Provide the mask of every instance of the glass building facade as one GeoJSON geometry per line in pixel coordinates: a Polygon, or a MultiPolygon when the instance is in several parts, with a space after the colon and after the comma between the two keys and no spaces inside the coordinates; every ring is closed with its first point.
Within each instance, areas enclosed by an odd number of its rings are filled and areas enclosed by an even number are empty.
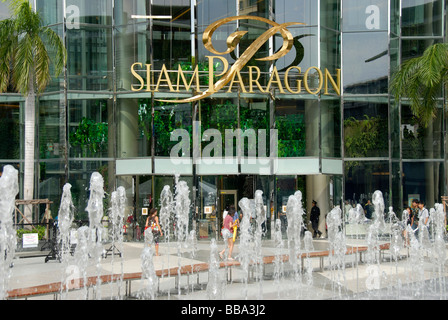
{"type": "MultiPolygon", "coordinates": [[[[386,208],[391,206],[399,214],[412,198],[424,199],[430,208],[447,193],[446,111],[442,92],[437,115],[427,128],[419,126],[406,101],[396,102],[389,92],[389,81],[400,63],[422,54],[429,45],[447,40],[446,0],[169,0],[34,0],[33,5],[41,14],[44,23],[56,31],[64,41],[68,54],[66,71],[55,78],[36,102],[35,198],[53,200],[53,217],[57,212],[63,185],[70,182],[78,219],[85,219],[90,175],[96,171],[102,173],[108,194],[120,186],[125,186],[128,197],[128,221],[143,226],[146,218],[141,209],[159,206],[160,193],[165,185],[174,187],[176,179],[186,180],[190,188],[192,226],[200,238],[218,237],[224,208],[244,197],[253,198],[256,190],[262,190],[267,212],[266,230],[271,230],[275,219],[282,218],[288,197],[297,190],[302,191],[304,206],[309,214],[312,200],[316,200],[323,213],[319,228],[325,232],[325,215],[334,205],[364,204],[377,189],[383,192],[386,208]],[[232,20],[216,29],[213,35],[213,44],[217,51],[226,51],[226,38],[236,30],[247,32],[233,51],[222,56],[232,67],[271,26],[253,17],[260,17],[277,23],[300,22],[286,27],[294,39],[293,46],[287,55],[271,61],[254,60],[272,55],[283,47],[283,39],[280,31],[264,42],[234,80],[212,95],[193,102],[180,101],[209,89],[210,81],[217,81],[225,68],[223,59],[214,59],[214,65],[209,64],[211,54],[201,39],[210,24],[225,18],[245,15],[248,19],[232,20]],[[226,131],[255,132],[255,140],[237,138],[230,157],[224,154],[226,131]],[[182,164],[173,164],[172,151],[180,144],[171,133],[175,131],[186,133],[187,147],[180,149],[182,164]],[[191,83],[189,90],[176,90],[180,69],[191,83]],[[301,80],[279,81],[287,70],[301,74],[301,80]],[[277,141],[278,155],[270,157],[271,141],[277,141]],[[222,141],[210,137],[210,130],[222,134],[222,141]],[[264,90],[249,90],[249,84],[258,85],[264,90]],[[260,141],[267,141],[266,152],[260,149],[260,141]],[[210,162],[203,158],[204,153],[214,157],[210,162]],[[200,87],[194,83],[196,69],[200,87]]],[[[4,138],[0,148],[0,166],[13,163],[23,175],[24,155],[24,98],[13,92],[0,94],[0,129],[4,138]]],[[[6,5],[0,3],[0,17],[9,17],[6,5]]],[[[140,234],[135,227],[129,237],[138,238],[140,234]]]]}

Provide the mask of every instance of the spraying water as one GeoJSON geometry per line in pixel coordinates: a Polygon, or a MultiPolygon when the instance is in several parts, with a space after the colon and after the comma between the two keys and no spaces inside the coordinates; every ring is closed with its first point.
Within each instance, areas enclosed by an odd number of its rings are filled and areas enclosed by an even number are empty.
{"type": "Polygon", "coordinates": [[[71,192],[71,188],[72,186],[68,183],[66,183],[63,188],[63,193],[61,199],[61,203],[58,214],[58,242],[60,245],[60,257],[63,264],[63,271],[64,269],[62,283],[66,283],[65,290],[61,285],[61,298],[65,299],[69,288],[68,281],[69,277],[73,277],[73,272],[76,267],[70,264],[70,258],[69,254],[70,250],[70,235],[72,223],[74,219],[74,212],[75,208],[73,204],[71,192]]]}
{"type": "Polygon", "coordinates": [[[154,300],[157,296],[157,292],[158,278],[156,274],[153,260],[154,252],[152,244],[153,242],[153,236],[152,232],[145,232],[145,245],[141,255],[141,261],[142,275],[141,277],[144,283],[143,288],[139,296],[140,299],[147,299],[154,300]]]}
{"type": "Polygon", "coordinates": [[[11,267],[15,252],[17,242],[16,231],[13,224],[13,213],[15,206],[15,199],[19,191],[18,180],[18,171],[13,167],[9,165],[6,165],[0,178],[0,262],[0,300],[4,300],[6,297],[9,281],[11,274],[11,267]]]}
{"type": "Polygon", "coordinates": [[[120,258],[120,271],[121,275],[120,276],[117,284],[119,289],[118,297],[121,298],[121,290],[120,290],[122,283],[124,269],[123,260],[123,226],[125,213],[126,203],[126,193],[124,187],[121,186],[117,188],[117,191],[112,192],[111,197],[111,207],[109,211],[109,222],[112,226],[111,231],[112,245],[110,250],[112,251],[112,257],[111,261],[112,267],[112,273],[114,273],[115,249],[117,249],[119,253],[120,258]]]}
{"type": "Polygon", "coordinates": [[[333,280],[333,285],[338,287],[337,288],[340,296],[341,292],[342,285],[345,281],[345,263],[346,243],[345,234],[342,228],[343,224],[340,206],[337,206],[331,210],[327,217],[328,234],[329,248],[329,262],[332,276],[333,280]]]}
{"type": "Polygon", "coordinates": [[[275,225],[274,240],[276,251],[275,250],[274,271],[274,282],[277,288],[277,297],[280,298],[281,286],[281,281],[283,277],[284,271],[284,267],[282,255],[282,252],[284,248],[284,243],[282,235],[281,226],[281,220],[276,218],[275,225]]]}
{"type": "Polygon", "coordinates": [[[262,292],[263,294],[262,285],[263,260],[262,247],[263,226],[266,221],[266,213],[264,205],[262,196],[263,192],[260,190],[255,191],[255,198],[254,198],[256,221],[256,227],[254,235],[254,260],[256,271],[256,276],[259,287],[257,291],[257,298],[262,300],[262,292]]]}
{"type": "Polygon", "coordinates": [[[301,253],[301,238],[300,238],[303,221],[302,194],[299,190],[293,195],[289,196],[287,204],[286,214],[288,223],[287,230],[288,243],[289,255],[289,261],[292,267],[294,275],[294,287],[296,291],[297,299],[301,293],[301,272],[300,268],[299,257],[301,253]]]}
{"type": "Polygon", "coordinates": [[[104,179],[97,171],[91,174],[90,185],[90,196],[86,210],[88,212],[89,220],[89,254],[96,263],[97,277],[97,284],[95,288],[95,296],[97,299],[101,299],[101,261],[103,250],[101,242],[102,234],[102,227],[101,222],[104,214],[103,201],[105,193],[104,190],[104,179]]]}
{"type": "Polygon", "coordinates": [[[254,247],[253,238],[251,234],[251,225],[250,221],[252,214],[254,210],[253,205],[249,199],[245,197],[240,200],[238,204],[241,209],[243,213],[243,217],[240,226],[240,238],[239,253],[237,257],[241,264],[243,271],[243,280],[244,284],[243,293],[243,297],[247,298],[248,287],[249,271],[249,267],[250,263],[254,260],[254,247]]]}
{"type": "Polygon", "coordinates": [[[215,238],[211,240],[210,249],[209,271],[208,275],[209,277],[206,290],[207,298],[211,300],[220,300],[224,298],[224,292],[223,283],[220,272],[219,268],[218,249],[215,238]]]}
{"type": "MultiPolygon", "coordinates": [[[[181,251],[182,247],[186,248],[188,244],[188,236],[189,222],[190,208],[191,202],[189,198],[189,187],[185,181],[179,181],[179,175],[176,175],[176,182],[175,205],[175,211],[176,223],[175,234],[177,238],[177,244],[178,266],[178,275],[180,279],[181,261],[181,251]]],[[[181,295],[181,288],[179,284],[178,289],[178,294],[181,295]]]]}

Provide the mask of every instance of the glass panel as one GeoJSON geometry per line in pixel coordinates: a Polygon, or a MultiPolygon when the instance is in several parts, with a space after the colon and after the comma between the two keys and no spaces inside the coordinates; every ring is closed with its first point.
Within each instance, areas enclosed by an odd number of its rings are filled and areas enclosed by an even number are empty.
{"type": "Polygon", "coordinates": [[[320,115],[317,100],[276,100],[275,113],[275,127],[278,131],[278,151],[279,157],[292,157],[315,156],[319,156],[319,125],[320,115]]]}
{"type": "Polygon", "coordinates": [[[443,141],[442,122],[443,118],[441,109],[435,110],[436,115],[426,128],[419,124],[418,120],[411,114],[409,106],[402,104],[402,118],[401,127],[402,133],[401,137],[402,141],[402,159],[437,159],[443,157],[443,141]]]}
{"type": "Polygon", "coordinates": [[[248,133],[248,130],[253,130],[256,138],[251,141],[249,134],[247,139],[245,137],[242,145],[243,151],[242,156],[250,156],[255,155],[258,157],[264,157],[269,156],[270,144],[269,105],[267,100],[263,99],[240,99],[240,126],[243,133],[248,133]],[[260,153],[259,145],[260,141],[264,142],[266,152],[260,153]],[[265,135],[257,130],[265,130],[265,135]]]}
{"type": "Polygon", "coordinates": [[[217,201],[218,196],[217,191],[217,180],[216,176],[202,176],[198,178],[199,184],[199,202],[200,200],[198,211],[199,217],[198,221],[199,227],[199,238],[203,239],[208,237],[215,238],[217,229],[217,215],[221,215],[223,213],[218,211],[219,209],[217,201]]]}
{"type": "Polygon", "coordinates": [[[393,208],[396,215],[401,218],[403,210],[408,206],[404,202],[403,204],[402,189],[401,172],[400,163],[398,162],[392,162],[392,183],[391,198],[393,208]]]}
{"type": "Polygon", "coordinates": [[[117,158],[130,158],[142,156],[151,156],[151,140],[152,135],[150,130],[151,126],[151,99],[141,99],[140,101],[137,99],[118,99],[117,102],[117,158]]]}
{"type": "Polygon", "coordinates": [[[74,15],[73,19],[77,18],[78,13],[79,15],[79,22],[82,23],[110,25],[112,24],[112,1],[108,0],[98,0],[94,1],[84,0],[66,0],[67,6],[68,15],[74,15]]]}
{"type": "MultiPolygon", "coordinates": [[[[314,27],[300,27],[290,26],[288,29],[296,40],[294,43],[293,49],[285,56],[279,59],[275,62],[276,66],[279,71],[286,71],[286,69],[292,66],[299,66],[303,74],[309,68],[318,66],[319,62],[318,60],[319,56],[317,53],[319,49],[318,28],[314,27]]],[[[275,36],[275,47],[277,51],[283,44],[283,38],[280,36],[275,36]]],[[[310,89],[315,87],[310,85],[310,89]]]]}
{"type": "Polygon", "coordinates": [[[88,27],[83,26],[79,29],[71,29],[67,30],[67,39],[68,63],[67,67],[68,73],[68,90],[74,90],[104,91],[112,89],[112,72],[113,68],[112,63],[112,42],[111,29],[88,27]]]}
{"type": "Polygon", "coordinates": [[[396,103],[394,99],[390,99],[390,134],[391,142],[390,140],[391,146],[391,157],[395,159],[400,159],[400,134],[401,130],[400,121],[400,106],[396,103]]]}
{"type": "Polygon", "coordinates": [[[371,94],[388,93],[389,58],[388,55],[389,46],[387,33],[381,32],[375,32],[373,33],[347,33],[343,34],[343,48],[344,52],[343,59],[343,67],[342,69],[344,81],[344,92],[356,94],[365,93],[371,94]]]}
{"type": "Polygon", "coordinates": [[[340,60],[341,52],[341,40],[340,33],[336,32],[323,28],[321,28],[321,41],[320,45],[321,51],[321,64],[323,68],[327,68],[332,74],[336,72],[336,69],[341,69],[341,58],[340,60]]]}
{"type": "MultiPolygon", "coordinates": [[[[197,4],[197,37],[199,45],[198,46],[198,61],[208,63],[204,56],[211,55],[209,51],[205,49],[201,42],[202,36],[204,31],[211,23],[224,18],[238,15],[236,8],[236,1],[208,0],[210,1],[199,1],[197,4]]],[[[235,31],[237,26],[236,22],[232,22],[224,25],[219,28],[214,32],[213,41],[213,45],[217,51],[224,51],[227,49],[226,40],[229,35],[235,31]]],[[[229,64],[233,63],[233,60],[229,54],[222,56],[229,61],[229,64]]]]}
{"type": "Polygon", "coordinates": [[[320,104],[321,108],[321,133],[322,157],[334,157],[338,158],[342,156],[341,147],[341,109],[340,100],[322,100],[320,104]]]}
{"type": "Polygon", "coordinates": [[[109,185],[109,181],[111,181],[110,186],[113,186],[113,179],[109,179],[109,174],[113,174],[109,168],[109,163],[106,161],[77,161],[69,161],[69,166],[70,170],[68,183],[72,184],[71,192],[73,196],[73,203],[76,209],[75,212],[75,220],[88,220],[88,214],[85,209],[90,195],[90,179],[93,172],[98,172],[103,176],[104,182],[104,189],[108,192],[110,192],[109,185]]]}
{"type": "MultiPolygon", "coordinates": [[[[231,156],[236,157],[238,153],[238,147],[235,138],[229,141],[233,143],[229,150],[233,154],[226,154],[226,129],[230,129],[234,130],[238,129],[238,107],[236,99],[235,100],[227,99],[204,99],[200,101],[200,112],[199,121],[201,121],[201,131],[202,143],[201,150],[211,143],[204,140],[204,132],[209,129],[218,130],[221,135],[222,143],[222,157],[227,156],[231,156]]],[[[215,148],[210,152],[210,156],[218,156],[213,153],[218,149],[215,148]]]]}
{"type": "MultiPolygon", "coordinates": [[[[275,3],[275,21],[278,23],[294,22],[298,22],[303,23],[307,25],[318,25],[318,1],[312,0],[297,1],[295,0],[276,0],[275,3]]],[[[331,2],[332,9],[334,5],[333,3],[338,1],[324,1],[327,2],[331,2]]],[[[334,12],[332,14],[336,15],[334,12]]]]}
{"type": "Polygon", "coordinates": [[[43,20],[43,25],[50,25],[63,22],[63,2],[59,0],[36,0],[36,6],[37,10],[40,14],[43,20]]]}
{"type": "Polygon", "coordinates": [[[402,41],[402,57],[401,55],[402,62],[404,62],[410,59],[418,57],[423,55],[423,53],[430,45],[441,42],[437,39],[423,39],[425,40],[417,39],[405,39],[403,40],[402,41]]]}
{"type": "Polygon", "coordinates": [[[381,191],[384,197],[385,209],[389,207],[389,163],[385,161],[380,162],[368,161],[345,161],[345,189],[346,199],[355,206],[359,203],[364,207],[368,200],[372,201],[372,195],[377,190],[381,191]]]}
{"type": "Polygon", "coordinates": [[[443,162],[403,162],[403,201],[408,205],[409,205],[408,201],[414,198],[424,201],[427,208],[433,207],[435,203],[441,203],[441,196],[444,195],[444,185],[443,162]]]}
{"type": "MultiPolygon", "coordinates": [[[[114,36],[116,45],[115,50],[117,81],[117,91],[131,90],[131,84],[134,80],[137,87],[139,84],[134,78],[131,73],[131,65],[138,62],[142,63],[141,69],[145,69],[145,63],[150,64],[151,62],[149,29],[150,27],[149,22],[146,22],[114,28],[114,36]]],[[[140,70],[140,67],[135,68],[140,70]]]]}
{"type": "Polygon", "coordinates": [[[388,104],[378,104],[366,101],[364,102],[344,102],[344,134],[345,156],[349,158],[354,157],[389,157],[388,136],[388,104]]]}
{"type": "Polygon", "coordinates": [[[442,7],[442,0],[402,0],[402,36],[440,36],[442,33],[443,18],[442,7]]]}
{"type": "MultiPolygon", "coordinates": [[[[298,190],[297,187],[296,176],[278,176],[276,179],[276,209],[277,207],[276,219],[280,219],[281,223],[281,229],[283,236],[286,236],[286,232],[288,224],[286,213],[286,208],[289,196],[293,195],[298,190]]],[[[306,194],[305,190],[301,188],[298,189],[302,192],[302,196],[306,194]]],[[[301,205],[306,209],[306,204],[301,205]]],[[[304,199],[307,197],[303,197],[303,201],[304,199]]]]}
{"type": "Polygon", "coordinates": [[[20,143],[21,139],[20,134],[21,129],[20,122],[20,103],[0,103],[0,136],[7,139],[2,139],[2,143],[0,145],[0,159],[20,159],[20,143]]]}
{"type": "MultiPolygon", "coordinates": [[[[64,88],[64,73],[63,69],[61,73],[58,78],[55,75],[55,67],[54,63],[50,63],[50,74],[51,76],[50,81],[45,90],[46,92],[53,91],[62,91],[64,88]]],[[[59,25],[53,26],[50,28],[57,34],[58,34],[61,39],[61,42],[64,42],[63,37],[63,26],[64,25],[60,24],[59,25]]],[[[51,61],[53,62],[55,58],[55,53],[51,46],[47,46],[49,56],[51,61]]]]}
{"type": "Polygon", "coordinates": [[[56,101],[40,101],[39,104],[39,134],[38,132],[40,151],[40,159],[63,158],[63,153],[64,141],[61,141],[61,138],[65,139],[65,137],[60,137],[61,128],[66,127],[61,117],[61,112],[65,112],[63,104],[61,107],[59,99],[56,101]]]}
{"type": "MultiPolygon", "coordinates": [[[[159,102],[155,102],[154,113],[154,127],[153,131],[155,139],[155,156],[170,156],[170,154],[172,147],[181,141],[171,141],[171,133],[177,129],[184,129],[188,131],[190,140],[190,151],[192,148],[192,109],[191,104],[187,103],[183,104],[168,104],[159,102]]],[[[179,154],[179,156],[187,157],[191,157],[191,152],[190,154],[184,155],[179,154]]],[[[149,134],[145,134],[146,138],[149,134]]],[[[147,112],[146,108],[144,112],[147,112]]]]}
{"type": "Polygon", "coordinates": [[[64,174],[64,162],[55,161],[50,161],[46,162],[40,162],[38,193],[38,199],[48,199],[53,202],[50,208],[53,219],[58,215],[62,193],[62,187],[65,181],[64,174]]]}
{"type": "MultiPolygon", "coordinates": [[[[320,2],[320,6],[321,26],[327,28],[335,30],[340,30],[340,26],[341,20],[340,18],[341,14],[341,0],[324,0],[320,2]]],[[[316,0],[311,2],[317,2],[316,0]]]]}
{"type": "Polygon", "coordinates": [[[153,3],[151,15],[171,15],[173,19],[167,20],[153,19],[153,46],[158,49],[153,51],[154,70],[160,70],[164,63],[168,70],[173,69],[178,62],[184,61],[188,62],[191,61],[191,32],[190,1],[176,0],[178,1],[171,1],[172,5],[165,5],[164,2],[160,3],[153,3]]]}
{"type": "Polygon", "coordinates": [[[400,7],[401,1],[393,0],[395,1],[390,1],[391,5],[390,10],[390,30],[393,35],[398,36],[400,33],[400,7]]]}
{"type": "Polygon", "coordinates": [[[343,0],[343,31],[373,31],[377,30],[388,31],[388,0],[343,0]]]}
{"type": "Polygon", "coordinates": [[[108,116],[114,114],[110,110],[112,107],[112,100],[68,100],[69,120],[69,131],[70,157],[108,157],[108,147],[109,137],[113,140],[113,134],[109,134],[109,130],[113,130],[113,123],[108,116]]]}

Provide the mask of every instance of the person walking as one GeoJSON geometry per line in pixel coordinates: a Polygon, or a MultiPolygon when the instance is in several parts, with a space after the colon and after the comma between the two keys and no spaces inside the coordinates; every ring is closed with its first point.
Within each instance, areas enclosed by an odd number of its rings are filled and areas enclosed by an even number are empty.
{"type": "Polygon", "coordinates": [[[312,202],[312,207],[310,215],[310,220],[312,224],[312,227],[314,231],[314,233],[313,237],[320,237],[322,233],[318,230],[318,227],[320,215],[320,210],[318,206],[317,207],[317,203],[314,199],[312,202]]]}
{"type": "Polygon", "coordinates": [[[163,234],[162,229],[159,224],[159,220],[157,215],[158,211],[158,210],[154,208],[150,210],[150,213],[146,221],[145,227],[145,231],[150,228],[153,235],[153,239],[155,246],[155,250],[156,256],[159,256],[159,243],[160,237],[164,235],[163,234]]]}
{"type": "Polygon", "coordinates": [[[225,218],[223,223],[222,234],[224,241],[227,242],[227,246],[219,253],[220,258],[224,260],[224,254],[227,249],[229,250],[227,259],[229,260],[233,260],[232,255],[234,245],[233,238],[234,226],[237,225],[237,221],[234,221],[234,216],[236,212],[234,209],[230,208],[228,213],[225,218]]]}

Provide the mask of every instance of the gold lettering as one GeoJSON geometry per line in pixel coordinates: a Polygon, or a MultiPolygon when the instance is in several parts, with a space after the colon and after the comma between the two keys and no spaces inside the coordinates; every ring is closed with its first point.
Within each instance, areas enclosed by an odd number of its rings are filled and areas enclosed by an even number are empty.
{"type": "Polygon", "coordinates": [[[229,86],[228,92],[230,93],[234,82],[235,82],[235,75],[237,76],[238,80],[236,82],[240,84],[240,88],[241,87],[243,92],[245,93],[247,92],[245,88],[244,83],[243,81],[240,73],[238,69],[233,76],[229,86]]]}
{"type": "Polygon", "coordinates": [[[168,85],[170,89],[170,91],[174,91],[172,84],[167,71],[165,64],[162,67],[156,87],[154,91],[157,92],[158,92],[159,87],[161,82],[167,82],[168,85]],[[164,75],[165,79],[162,78],[164,75]]]}
{"type": "Polygon", "coordinates": [[[187,81],[180,65],[179,64],[178,69],[177,86],[177,90],[175,91],[179,92],[180,90],[180,79],[182,79],[184,86],[186,91],[188,91],[192,85],[193,81],[196,81],[197,92],[200,92],[199,76],[198,65],[196,65],[194,72],[191,79],[190,83],[187,86],[187,81]]]}
{"type": "Polygon", "coordinates": [[[327,68],[326,70],[325,68],[325,93],[323,94],[327,95],[329,94],[328,89],[328,80],[330,80],[331,84],[339,97],[340,95],[340,83],[341,71],[340,69],[336,69],[337,71],[337,83],[335,82],[330,73],[327,68]]]}
{"type": "Polygon", "coordinates": [[[304,79],[303,79],[305,90],[310,94],[318,94],[321,90],[323,86],[323,76],[321,70],[316,67],[311,67],[307,69],[304,75],[304,79]],[[318,80],[319,82],[318,88],[314,91],[310,91],[312,90],[309,88],[308,80],[308,76],[311,70],[313,70],[313,69],[317,71],[319,78],[318,80]]]}
{"type": "Polygon", "coordinates": [[[144,85],[144,81],[142,77],[135,71],[135,67],[136,65],[140,66],[141,69],[142,67],[142,63],[137,62],[133,64],[132,64],[131,68],[131,72],[134,77],[138,79],[140,83],[140,87],[137,89],[134,88],[134,85],[131,85],[131,91],[139,91],[143,89],[144,85]]]}
{"type": "Polygon", "coordinates": [[[281,83],[281,81],[276,66],[274,66],[270,79],[266,88],[265,92],[268,92],[272,83],[276,83],[280,91],[280,93],[284,94],[285,92],[281,83]],[[276,78],[275,80],[273,79],[276,78]]]}
{"type": "Polygon", "coordinates": [[[265,92],[259,82],[260,75],[261,73],[259,68],[255,66],[249,66],[249,93],[254,93],[253,88],[253,83],[255,83],[260,91],[261,92],[265,92]],[[257,72],[257,76],[256,79],[253,79],[252,69],[253,70],[254,68],[257,72]]]}
{"type": "Polygon", "coordinates": [[[214,85],[214,79],[213,81],[214,75],[214,59],[217,58],[223,62],[224,66],[223,71],[221,74],[217,75],[218,77],[223,75],[227,72],[228,66],[228,62],[224,57],[216,56],[207,56],[205,57],[209,59],[209,88],[208,92],[211,93],[215,93],[216,91],[214,85]]]}
{"type": "Polygon", "coordinates": [[[286,89],[291,93],[296,94],[301,93],[301,90],[302,80],[297,80],[297,91],[292,90],[289,84],[289,72],[293,69],[297,69],[300,76],[301,70],[301,68],[296,66],[292,66],[286,70],[285,75],[284,81],[286,89]]]}
{"type": "Polygon", "coordinates": [[[151,66],[150,64],[146,64],[147,82],[147,86],[146,90],[147,92],[151,92],[151,66]]]}

